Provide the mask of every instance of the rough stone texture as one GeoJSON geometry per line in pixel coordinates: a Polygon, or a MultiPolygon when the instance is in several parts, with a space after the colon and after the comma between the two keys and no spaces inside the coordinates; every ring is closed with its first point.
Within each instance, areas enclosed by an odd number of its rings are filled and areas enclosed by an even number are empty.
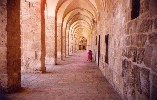
{"type": "Polygon", "coordinates": [[[146,49],[140,48],[139,48],[137,52],[137,64],[141,64],[143,61],[145,50],[146,49]]]}
{"type": "Polygon", "coordinates": [[[157,45],[157,33],[150,33],[152,34],[148,34],[150,35],[148,36],[150,44],[154,44],[157,45]]]}
{"type": "Polygon", "coordinates": [[[157,92],[157,76],[155,74],[153,77],[152,89],[151,96],[151,100],[156,100],[157,98],[157,94],[156,96],[157,92]]]}
{"type": "Polygon", "coordinates": [[[151,46],[146,46],[146,48],[144,56],[144,63],[146,66],[147,67],[151,67],[151,60],[153,49],[153,47],[151,46]]]}
{"type": "Polygon", "coordinates": [[[140,32],[143,33],[148,32],[152,30],[153,21],[148,19],[144,19],[140,25],[139,30],[139,34],[140,32]]]}
{"type": "Polygon", "coordinates": [[[57,59],[60,60],[61,60],[61,38],[62,40],[61,33],[61,24],[59,22],[57,25],[57,59]]]}
{"type": "Polygon", "coordinates": [[[47,65],[53,65],[54,63],[54,53],[55,49],[54,51],[55,47],[54,49],[55,42],[55,38],[54,34],[56,34],[54,32],[55,28],[53,27],[55,27],[54,23],[55,25],[55,18],[53,17],[47,16],[45,17],[46,19],[46,40],[45,38],[46,42],[46,61],[45,61],[47,65]]]}
{"type": "MultiPolygon", "coordinates": [[[[140,73],[141,68],[137,67],[139,66],[134,65],[133,68],[134,66],[134,71],[133,75],[134,73],[135,83],[135,91],[137,91],[140,95],[142,93],[141,86],[140,73]]],[[[138,96],[137,93],[136,96],[138,96]]]]}
{"type": "Polygon", "coordinates": [[[137,47],[143,47],[145,44],[147,39],[147,35],[139,34],[141,35],[137,35],[137,38],[136,43],[137,47]]]}
{"type": "Polygon", "coordinates": [[[154,27],[156,31],[157,29],[157,18],[155,18],[154,21],[154,27]]]}
{"type": "Polygon", "coordinates": [[[22,0],[21,3],[22,8],[21,9],[21,23],[22,41],[22,71],[26,72],[41,71],[43,66],[41,61],[42,49],[45,49],[43,48],[41,49],[42,46],[41,41],[41,33],[42,35],[41,28],[41,1],[33,1],[29,0],[29,1],[22,0]]]}
{"type": "Polygon", "coordinates": [[[7,80],[8,82],[7,75],[7,46],[6,48],[7,42],[7,33],[6,29],[7,21],[7,8],[6,3],[7,5],[7,0],[1,0],[0,5],[0,56],[1,54],[0,59],[0,87],[6,87],[7,85],[7,80]]]}
{"type": "MultiPolygon", "coordinates": [[[[89,45],[88,49],[92,49],[93,53],[93,60],[98,64],[102,72],[108,81],[119,94],[126,100],[145,100],[156,99],[155,95],[157,90],[156,84],[157,64],[157,17],[153,9],[157,9],[155,0],[140,0],[140,15],[136,18],[132,20],[131,19],[132,6],[130,0],[105,0],[105,8],[100,7],[94,20],[91,32],[92,33],[87,42],[89,45]],[[108,49],[105,41],[105,36],[109,34],[109,40],[108,49]],[[108,57],[108,61],[109,62],[105,63],[107,55],[108,57]],[[100,35],[100,46],[98,45],[99,39],[100,35]],[[100,52],[99,53],[98,47],[100,47],[100,52]]],[[[51,64],[56,63],[57,58],[61,59],[60,58],[63,53],[62,48],[63,45],[61,41],[64,41],[66,46],[65,50],[67,55],[72,55],[78,48],[78,41],[75,41],[74,34],[69,30],[70,26],[66,26],[65,37],[65,41],[63,38],[61,35],[61,23],[55,27],[56,22],[55,17],[51,17],[46,15],[44,17],[44,8],[46,7],[41,6],[41,1],[37,0],[21,0],[21,19],[20,16],[20,0],[8,0],[7,6],[5,0],[1,0],[0,3],[0,55],[1,53],[0,62],[0,80],[1,84],[0,87],[8,88],[12,88],[20,87],[20,72],[21,60],[22,62],[22,70],[27,72],[40,71],[46,70],[44,64],[50,65],[51,64]],[[20,34],[20,19],[21,21],[21,28],[22,34],[20,34]],[[57,30],[54,28],[58,28],[57,30]]],[[[72,78],[68,78],[67,81],[64,76],[61,76],[61,80],[60,80],[53,84],[47,83],[46,85],[54,86],[59,85],[64,86],[65,84],[60,83],[65,83],[72,78]]],[[[79,79],[79,81],[84,82],[84,78],[81,77],[80,72],[78,75],[77,72],[71,76],[79,76],[73,80],[79,79]]],[[[45,76],[34,81],[35,85],[33,86],[37,86],[38,82],[42,81],[47,82],[44,80],[45,76]]],[[[68,68],[72,69],[70,65],[74,63],[76,65],[73,60],[71,62],[63,63],[65,68],[67,63],[68,68]]],[[[56,95],[52,98],[59,99],[70,98],[64,95],[56,97],[56,95]]],[[[99,81],[90,80],[89,84],[92,81],[94,85],[98,86],[99,81]]],[[[90,92],[95,92],[96,95],[100,93],[89,88],[90,92]]],[[[64,69],[64,73],[76,70],[73,66],[73,70],[68,71],[64,69]]],[[[83,93],[89,93],[89,91],[83,90],[83,93]]],[[[47,80],[51,79],[53,75],[51,75],[47,80]]],[[[38,83],[42,86],[45,84],[38,83]]],[[[46,96],[47,92],[42,95],[46,96]]],[[[41,93],[41,90],[37,92],[41,93]]],[[[90,95],[91,98],[94,95],[90,95]]],[[[53,90],[52,94],[55,93],[53,90]]],[[[28,84],[31,82],[29,80],[28,84]]],[[[87,66],[89,67],[93,65],[87,66]]],[[[43,90],[45,89],[43,86],[43,90]]]]}
{"type": "Polygon", "coordinates": [[[8,78],[7,83],[7,87],[4,87],[9,91],[14,91],[21,87],[21,47],[20,49],[21,45],[21,38],[20,21],[20,0],[16,0],[12,1],[8,0],[7,3],[7,30],[6,28],[7,32],[7,75],[8,73],[7,80],[8,78]]]}
{"type": "Polygon", "coordinates": [[[63,27],[62,32],[63,39],[61,40],[62,44],[62,50],[61,48],[62,52],[61,51],[62,55],[61,53],[62,57],[63,60],[66,56],[66,33],[63,32],[63,30],[65,30],[63,27]]]}
{"type": "Polygon", "coordinates": [[[140,79],[141,77],[140,81],[141,79],[141,87],[142,93],[145,97],[146,96],[147,99],[151,98],[150,97],[150,85],[149,76],[150,72],[149,71],[145,69],[141,69],[140,79]]]}
{"type": "Polygon", "coordinates": [[[66,30],[65,35],[66,33],[66,54],[68,57],[69,53],[69,41],[68,43],[69,39],[69,30],[66,30]]]}
{"type": "Polygon", "coordinates": [[[156,16],[152,16],[150,9],[151,8],[149,3],[150,1],[155,3],[155,0],[141,0],[140,3],[140,13],[139,17],[138,17],[133,20],[131,20],[131,5],[129,1],[122,0],[122,1],[117,2],[117,0],[111,2],[110,4],[110,1],[106,1],[106,9],[108,10],[102,10],[100,13],[100,17],[97,23],[97,28],[94,30],[98,32],[96,34],[92,33],[94,34],[92,40],[93,41],[92,50],[97,63],[98,63],[98,55],[97,57],[98,51],[98,45],[95,45],[95,37],[100,35],[101,39],[101,41],[100,48],[101,46],[100,53],[101,57],[99,66],[102,72],[107,79],[123,98],[123,99],[136,100],[134,99],[140,100],[144,100],[144,99],[148,100],[152,97],[149,95],[153,92],[151,91],[156,91],[156,87],[151,89],[152,83],[151,84],[152,78],[148,77],[153,73],[156,73],[157,66],[156,68],[157,62],[157,54],[156,43],[157,37],[156,39],[157,23],[156,16]],[[105,41],[104,41],[106,33],[107,34],[109,34],[109,64],[105,63],[106,49],[105,41]]]}
{"type": "Polygon", "coordinates": [[[151,60],[153,60],[151,62],[152,70],[157,73],[157,47],[154,47],[152,54],[153,55],[151,60]]]}
{"type": "Polygon", "coordinates": [[[11,94],[7,95],[8,99],[12,99],[31,100],[37,99],[38,100],[42,100],[46,98],[48,100],[122,100],[120,96],[115,91],[112,87],[107,81],[101,72],[98,68],[94,63],[95,62],[90,62],[86,61],[86,51],[81,52],[77,53],[61,62],[61,65],[57,65],[53,67],[51,66],[47,66],[48,68],[48,73],[44,74],[23,74],[22,77],[22,85],[25,89],[20,93],[11,94]]]}

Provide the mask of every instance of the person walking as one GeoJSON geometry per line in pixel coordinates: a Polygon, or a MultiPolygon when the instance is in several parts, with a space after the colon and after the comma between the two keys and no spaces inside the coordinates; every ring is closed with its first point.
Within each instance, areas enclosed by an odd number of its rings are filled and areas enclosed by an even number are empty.
{"type": "Polygon", "coordinates": [[[88,52],[88,60],[86,61],[91,61],[92,63],[92,51],[90,49],[88,52]]]}

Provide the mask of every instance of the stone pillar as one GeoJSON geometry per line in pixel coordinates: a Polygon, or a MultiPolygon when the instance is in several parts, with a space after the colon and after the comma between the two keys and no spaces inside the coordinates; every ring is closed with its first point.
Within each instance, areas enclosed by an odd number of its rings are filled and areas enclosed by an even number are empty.
{"type": "MultiPolygon", "coordinates": [[[[66,36],[65,32],[62,32],[63,37],[62,42],[62,61],[66,56],[66,36]]],[[[64,27],[63,30],[65,30],[64,27]]]]}
{"type": "Polygon", "coordinates": [[[21,36],[20,25],[20,0],[1,0],[0,5],[0,14],[3,14],[1,15],[0,16],[0,20],[2,24],[2,26],[0,26],[1,36],[2,40],[0,46],[0,51],[1,55],[0,60],[0,64],[3,66],[0,66],[1,71],[0,72],[0,88],[1,88],[8,92],[14,91],[18,90],[21,86],[21,51],[20,47],[21,43],[21,39],[20,34],[21,36]]]}
{"type": "MultiPolygon", "coordinates": [[[[55,56],[54,62],[56,66],[57,62],[57,48],[58,50],[57,45],[58,44],[57,37],[57,16],[55,16],[55,21],[54,19],[55,23],[55,27],[54,34],[55,32],[54,36],[55,38],[54,39],[55,43],[54,47],[55,45],[54,54],[54,58],[55,56]]],[[[56,14],[55,13],[55,15],[56,15],[56,14]]]]}
{"type": "Polygon", "coordinates": [[[41,10],[41,1],[34,1],[28,0],[30,1],[22,0],[21,1],[21,28],[22,36],[21,34],[22,40],[22,71],[27,72],[35,72],[33,71],[40,72],[44,72],[45,70],[45,50],[45,32],[44,17],[43,12],[45,12],[41,10]]]}
{"type": "Polygon", "coordinates": [[[62,38],[61,33],[61,24],[59,23],[57,23],[57,59],[60,60],[61,60],[61,45],[62,43],[61,42],[62,38]]]}
{"type": "Polygon", "coordinates": [[[68,57],[69,53],[69,30],[66,30],[66,54],[68,57]]]}
{"type": "Polygon", "coordinates": [[[67,35],[66,28],[64,28],[64,33],[63,33],[65,36],[65,43],[64,41],[65,49],[65,57],[67,57],[67,35]]]}
{"type": "Polygon", "coordinates": [[[20,0],[7,0],[7,69],[8,79],[7,88],[12,91],[13,91],[21,87],[21,47],[20,49],[21,43],[21,38],[20,21],[20,0]]]}
{"type": "Polygon", "coordinates": [[[54,65],[55,63],[55,46],[54,48],[55,44],[55,18],[50,16],[47,16],[46,19],[46,64],[49,65],[54,65]]]}
{"type": "Polygon", "coordinates": [[[46,71],[45,63],[46,51],[46,43],[45,45],[46,42],[45,37],[46,39],[45,30],[45,12],[44,14],[46,2],[45,0],[41,0],[41,67],[42,73],[45,73],[46,71]]]}
{"type": "Polygon", "coordinates": [[[63,60],[66,55],[65,53],[66,49],[65,51],[66,46],[65,48],[66,39],[64,38],[66,38],[64,30],[66,29],[63,28],[63,24],[62,22],[61,29],[61,60],[63,60]]]}
{"type": "Polygon", "coordinates": [[[7,74],[7,33],[6,29],[7,23],[7,0],[1,0],[0,3],[0,41],[1,39],[0,44],[0,55],[1,53],[0,60],[0,87],[5,88],[7,88],[8,75],[7,74]]]}

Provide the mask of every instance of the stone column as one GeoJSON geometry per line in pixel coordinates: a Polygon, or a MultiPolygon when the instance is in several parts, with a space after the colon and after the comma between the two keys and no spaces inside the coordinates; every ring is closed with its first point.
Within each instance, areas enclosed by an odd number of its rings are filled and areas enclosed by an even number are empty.
{"type": "Polygon", "coordinates": [[[0,57],[0,87],[5,88],[7,88],[8,75],[7,74],[7,33],[6,29],[7,23],[7,0],[1,0],[0,3],[1,1],[0,6],[0,41],[1,39],[0,44],[0,52],[1,56],[0,57]]]}
{"type": "MultiPolygon", "coordinates": [[[[65,32],[63,33],[62,31],[63,36],[62,43],[62,58],[64,59],[66,56],[66,36],[65,32]]],[[[65,30],[64,27],[63,30],[65,30]]]]}
{"type": "Polygon", "coordinates": [[[45,70],[45,35],[45,27],[44,22],[45,24],[44,17],[44,11],[41,10],[41,1],[30,1],[21,0],[21,28],[22,36],[21,34],[22,40],[22,71],[27,72],[35,72],[33,71],[40,72],[44,72],[45,70]]]}
{"type": "Polygon", "coordinates": [[[45,30],[45,12],[44,14],[46,2],[45,0],[41,0],[41,67],[42,73],[45,73],[46,71],[45,63],[46,51],[46,45],[45,42],[46,44],[45,37],[46,39],[45,30]]]}
{"type": "Polygon", "coordinates": [[[61,46],[62,42],[61,44],[62,39],[61,28],[61,24],[59,23],[57,23],[57,59],[60,60],[61,60],[61,46]]]}
{"type": "Polygon", "coordinates": [[[50,16],[47,16],[46,19],[46,64],[49,65],[54,65],[55,63],[55,46],[54,48],[55,44],[55,18],[50,16]]]}
{"type": "MultiPolygon", "coordinates": [[[[7,0],[7,68],[2,77],[6,78],[4,80],[4,81],[3,85],[6,90],[7,88],[7,91],[14,91],[20,88],[21,86],[21,47],[20,49],[21,43],[21,39],[20,22],[20,0],[7,0]]],[[[2,1],[6,2],[5,0],[2,1]]]]}
{"type": "Polygon", "coordinates": [[[68,57],[69,53],[69,30],[66,30],[66,54],[68,57]]]}

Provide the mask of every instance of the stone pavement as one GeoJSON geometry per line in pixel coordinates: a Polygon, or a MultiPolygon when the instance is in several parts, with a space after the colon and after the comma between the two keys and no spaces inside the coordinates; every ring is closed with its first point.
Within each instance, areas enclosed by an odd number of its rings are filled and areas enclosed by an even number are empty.
{"type": "Polygon", "coordinates": [[[22,86],[24,89],[20,92],[12,94],[8,94],[6,98],[13,100],[122,100],[120,96],[115,91],[112,87],[107,81],[99,69],[95,64],[94,62],[88,62],[87,59],[87,55],[85,51],[79,51],[79,52],[65,59],[66,60],[59,63],[61,64],[54,66],[47,66],[47,73],[43,74],[35,73],[28,73],[22,74],[22,86]]]}

